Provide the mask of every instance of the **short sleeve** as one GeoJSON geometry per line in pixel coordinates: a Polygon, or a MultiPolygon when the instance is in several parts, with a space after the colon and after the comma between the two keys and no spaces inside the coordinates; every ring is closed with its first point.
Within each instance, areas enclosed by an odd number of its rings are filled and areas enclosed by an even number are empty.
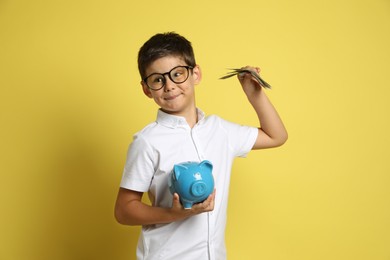
{"type": "Polygon", "coordinates": [[[258,134],[258,128],[255,127],[242,125],[234,123],[221,119],[222,128],[223,127],[227,133],[229,141],[229,145],[233,152],[236,157],[246,157],[253,147],[256,141],[258,134]]]}
{"type": "Polygon", "coordinates": [[[124,188],[140,192],[147,192],[149,188],[154,175],[153,154],[153,150],[151,147],[143,137],[139,135],[135,135],[133,141],[130,145],[127,153],[127,157],[120,186],[124,188]]]}

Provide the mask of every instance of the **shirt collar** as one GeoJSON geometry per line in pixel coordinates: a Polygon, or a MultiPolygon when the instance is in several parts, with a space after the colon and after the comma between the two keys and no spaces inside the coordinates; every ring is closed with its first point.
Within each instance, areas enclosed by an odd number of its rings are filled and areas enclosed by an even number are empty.
{"type": "MultiPolygon", "coordinates": [[[[156,122],[162,125],[173,128],[179,127],[181,126],[188,127],[188,124],[185,118],[181,116],[172,115],[164,112],[160,109],[159,108],[157,115],[157,117],[156,122]]],[[[197,124],[201,123],[203,120],[205,116],[204,112],[197,108],[197,112],[198,120],[197,124]]]]}

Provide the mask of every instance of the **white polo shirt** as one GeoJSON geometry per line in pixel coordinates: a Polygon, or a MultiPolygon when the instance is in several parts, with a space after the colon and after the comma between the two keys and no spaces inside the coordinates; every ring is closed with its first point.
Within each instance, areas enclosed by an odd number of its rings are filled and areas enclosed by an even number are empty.
{"type": "Polygon", "coordinates": [[[184,220],[161,225],[143,226],[137,249],[137,259],[199,260],[214,259],[220,260],[226,259],[225,238],[225,230],[230,177],[232,164],[235,157],[245,157],[254,145],[259,130],[254,127],[243,126],[226,121],[217,116],[204,116],[203,112],[198,109],[198,123],[191,129],[184,118],[167,114],[159,109],[156,121],[148,125],[142,130],[135,134],[133,142],[129,147],[126,163],[120,187],[141,192],[148,192],[153,206],[169,208],[172,206],[172,196],[168,187],[168,176],[175,164],[183,162],[209,160],[213,165],[213,174],[215,181],[216,194],[214,211],[207,213],[203,213],[184,220]]]}

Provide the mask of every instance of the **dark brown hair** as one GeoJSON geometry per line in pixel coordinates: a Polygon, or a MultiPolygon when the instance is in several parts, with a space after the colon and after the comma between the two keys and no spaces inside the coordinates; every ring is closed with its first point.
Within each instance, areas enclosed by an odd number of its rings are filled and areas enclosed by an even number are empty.
{"type": "Polygon", "coordinates": [[[142,80],[148,75],[145,75],[147,67],[156,60],[163,57],[170,56],[177,56],[183,59],[187,65],[194,67],[196,65],[194,53],[191,42],[182,36],[174,32],[168,32],[166,33],[160,33],[153,36],[140,48],[138,55],[138,67],[142,80]]]}

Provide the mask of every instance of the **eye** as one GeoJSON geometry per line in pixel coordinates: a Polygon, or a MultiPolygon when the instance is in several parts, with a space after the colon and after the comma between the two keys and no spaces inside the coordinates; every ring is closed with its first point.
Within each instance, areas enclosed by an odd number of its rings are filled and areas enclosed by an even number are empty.
{"type": "Polygon", "coordinates": [[[156,76],[152,78],[152,82],[155,83],[159,83],[164,81],[164,80],[163,76],[156,76]]]}
{"type": "Polygon", "coordinates": [[[154,89],[159,89],[165,84],[165,80],[163,75],[161,74],[155,73],[146,78],[146,84],[147,84],[149,88],[154,89]]]}
{"type": "Polygon", "coordinates": [[[152,84],[164,82],[164,78],[163,75],[155,74],[152,75],[147,79],[148,83],[152,84]]]}
{"type": "Polygon", "coordinates": [[[175,78],[180,78],[184,73],[185,75],[185,68],[178,68],[173,71],[172,72],[171,76],[175,78]]]}

